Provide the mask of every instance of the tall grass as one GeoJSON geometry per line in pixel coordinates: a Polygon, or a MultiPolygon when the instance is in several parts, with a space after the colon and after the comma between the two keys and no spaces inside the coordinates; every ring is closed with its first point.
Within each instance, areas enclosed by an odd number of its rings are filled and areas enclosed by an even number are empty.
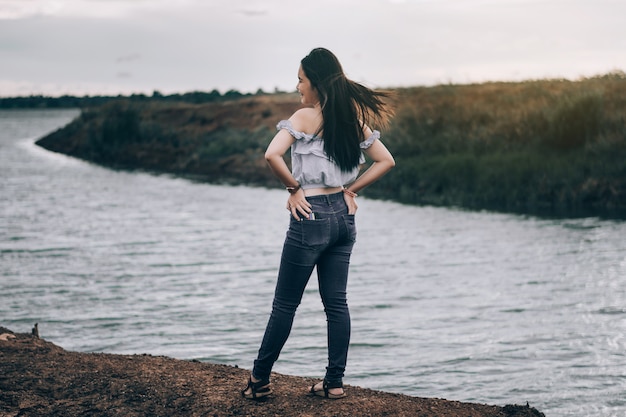
{"type": "MultiPolygon", "coordinates": [[[[605,214],[626,217],[626,75],[620,71],[577,81],[555,80],[407,88],[397,90],[397,114],[388,130],[383,132],[383,140],[395,156],[397,164],[394,170],[364,191],[364,195],[414,204],[427,204],[569,216],[605,214]]],[[[62,151],[108,165],[197,175],[210,181],[230,181],[261,185],[279,185],[265,164],[263,152],[273,135],[275,122],[289,116],[297,107],[297,99],[289,94],[241,99],[210,104],[115,101],[94,109],[85,109],[79,119],[43,142],[62,151]]]]}
{"type": "Polygon", "coordinates": [[[456,86],[449,85],[401,90],[396,118],[390,130],[384,133],[384,141],[396,157],[397,167],[385,178],[368,191],[373,196],[420,204],[453,205],[471,208],[490,208],[498,210],[585,215],[590,209],[626,213],[626,77],[623,73],[573,82],[562,80],[456,86]]]}

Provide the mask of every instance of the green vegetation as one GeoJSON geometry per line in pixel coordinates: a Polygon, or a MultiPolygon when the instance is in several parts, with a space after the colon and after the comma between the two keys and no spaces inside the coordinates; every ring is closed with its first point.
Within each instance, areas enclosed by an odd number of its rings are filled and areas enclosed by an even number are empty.
{"type": "MultiPolygon", "coordinates": [[[[216,90],[209,92],[200,92],[196,91],[183,94],[178,94],[164,95],[155,90],[151,96],[143,94],[134,94],[127,96],[87,96],[79,97],[66,95],[58,97],[36,95],[21,97],[0,97],[0,109],[37,108],[81,108],[99,106],[112,101],[123,100],[136,103],[156,102],[154,101],[174,103],[180,102],[197,104],[214,102],[222,100],[230,100],[252,95],[241,93],[235,90],[230,90],[222,94],[216,90]]],[[[266,94],[260,89],[255,95],[261,95],[266,94]]]]}
{"type": "Polygon", "coordinates": [[[626,215],[626,77],[622,72],[578,81],[541,81],[407,89],[400,91],[398,112],[390,131],[386,132],[384,140],[396,157],[397,165],[393,172],[369,190],[376,196],[413,204],[451,205],[476,209],[489,209],[540,214],[573,216],[593,214],[604,215],[626,215]]]}
{"type": "MultiPolygon", "coordinates": [[[[382,139],[396,157],[397,167],[379,182],[364,190],[364,195],[412,204],[427,204],[548,215],[569,216],[592,215],[625,217],[626,210],[626,74],[617,72],[578,81],[554,80],[468,85],[445,85],[397,90],[396,117],[382,139]]],[[[269,186],[279,186],[265,165],[262,153],[273,135],[276,122],[289,116],[297,107],[297,98],[292,95],[278,94],[245,97],[202,104],[159,101],[114,100],[103,106],[85,109],[80,117],[71,124],[41,141],[42,146],[112,166],[127,168],[139,168],[194,176],[213,182],[233,182],[269,186]]]]}
{"type": "Polygon", "coordinates": [[[240,183],[269,186],[276,186],[276,181],[265,165],[263,153],[273,134],[277,118],[287,118],[298,106],[294,96],[283,94],[274,96],[265,94],[200,104],[155,101],[141,102],[126,99],[112,100],[101,106],[84,108],[80,116],[66,126],[39,140],[37,144],[50,150],[67,154],[114,168],[125,169],[141,169],[156,172],[167,172],[213,182],[240,183]]]}

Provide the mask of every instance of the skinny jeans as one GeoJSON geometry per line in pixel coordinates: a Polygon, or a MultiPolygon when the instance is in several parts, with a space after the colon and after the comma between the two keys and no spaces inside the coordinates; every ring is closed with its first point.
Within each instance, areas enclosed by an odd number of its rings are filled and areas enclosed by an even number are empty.
{"type": "Polygon", "coordinates": [[[346,291],[350,258],[356,237],[355,215],[348,215],[348,209],[342,192],[334,194],[305,197],[311,204],[315,218],[297,220],[290,215],[290,223],[285,239],[271,313],[252,373],[256,379],[269,379],[272,368],[290,334],[296,310],[300,303],[306,286],[315,266],[317,270],[319,291],[327,319],[327,334],[328,362],[325,378],[330,382],[341,382],[345,372],[351,327],[346,291]]]}

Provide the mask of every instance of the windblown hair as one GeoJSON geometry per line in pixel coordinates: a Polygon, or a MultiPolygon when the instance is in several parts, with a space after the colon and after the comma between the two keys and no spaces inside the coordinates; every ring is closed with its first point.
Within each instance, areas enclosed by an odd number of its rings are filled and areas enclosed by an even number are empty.
{"type": "Polygon", "coordinates": [[[302,68],[313,88],[317,90],[320,101],[323,119],[323,125],[318,128],[317,134],[323,132],[325,153],[344,171],[349,171],[358,166],[361,153],[359,144],[365,139],[363,129],[364,125],[380,128],[386,127],[393,112],[386,100],[392,97],[390,92],[373,90],[349,79],[345,76],[341,64],[333,53],[324,48],[315,48],[305,57],[301,61],[302,68]]]}

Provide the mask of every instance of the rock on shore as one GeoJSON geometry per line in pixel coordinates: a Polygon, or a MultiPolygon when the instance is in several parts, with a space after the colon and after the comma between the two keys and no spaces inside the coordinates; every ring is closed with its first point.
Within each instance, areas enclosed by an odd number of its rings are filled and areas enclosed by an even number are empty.
{"type": "Polygon", "coordinates": [[[307,388],[317,381],[307,378],[277,374],[272,375],[274,393],[267,401],[257,402],[243,399],[238,391],[244,386],[249,371],[237,367],[173,359],[168,357],[145,355],[125,355],[69,352],[32,334],[18,334],[0,326],[0,417],[31,416],[67,417],[82,416],[203,416],[306,417],[310,416],[347,417],[401,416],[496,417],[545,416],[530,406],[508,405],[504,407],[416,397],[382,392],[353,386],[346,386],[347,398],[333,401],[307,395],[307,388]]]}

